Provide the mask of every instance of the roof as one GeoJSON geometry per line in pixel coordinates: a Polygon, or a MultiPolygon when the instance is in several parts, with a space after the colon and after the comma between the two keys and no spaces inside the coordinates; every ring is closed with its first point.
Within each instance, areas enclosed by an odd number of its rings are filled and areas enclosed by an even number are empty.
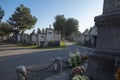
{"type": "Polygon", "coordinates": [[[83,35],[89,35],[89,30],[87,28],[83,33],[83,35]]]}

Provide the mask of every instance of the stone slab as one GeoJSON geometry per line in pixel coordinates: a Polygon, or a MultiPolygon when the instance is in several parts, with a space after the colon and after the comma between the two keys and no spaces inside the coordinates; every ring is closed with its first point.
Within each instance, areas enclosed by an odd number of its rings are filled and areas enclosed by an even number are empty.
{"type": "Polygon", "coordinates": [[[117,68],[117,64],[118,64],[120,63],[116,61],[118,60],[119,61],[120,60],[120,56],[110,55],[112,54],[108,55],[110,54],[104,54],[102,53],[101,55],[101,51],[99,54],[98,52],[96,53],[91,54],[89,59],[88,62],[88,67],[87,72],[88,70],[88,76],[94,80],[115,80],[115,72],[117,68]]]}

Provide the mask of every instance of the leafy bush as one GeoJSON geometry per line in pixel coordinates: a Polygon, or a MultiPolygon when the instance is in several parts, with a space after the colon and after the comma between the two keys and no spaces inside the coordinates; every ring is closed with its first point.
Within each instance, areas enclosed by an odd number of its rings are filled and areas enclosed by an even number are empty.
{"type": "Polygon", "coordinates": [[[79,50],[78,49],[74,55],[72,52],[70,52],[69,57],[69,62],[71,67],[75,67],[76,66],[81,65],[81,59],[79,50]]]}
{"type": "Polygon", "coordinates": [[[69,59],[69,63],[71,67],[73,67],[77,66],[77,64],[76,59],[74,54],[70,54],[69,56],[70,58],[69,59]]]}
{"type": "Polygon", "coordinates": [[[77,65],[81,65],[81,59],[79,50],[77,49],[76,53],[75,54],[76,61],[77,65]]]}

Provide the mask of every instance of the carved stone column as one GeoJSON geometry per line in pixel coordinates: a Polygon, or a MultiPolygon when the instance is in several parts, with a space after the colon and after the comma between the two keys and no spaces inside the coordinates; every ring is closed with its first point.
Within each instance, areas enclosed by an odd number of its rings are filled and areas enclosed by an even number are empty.
{"type": "Polygon", "coordinates": [[[120,61],[119,62],[120,58],[120,0],[104,0],[103,13],[102,15],[98,16],[95,17],[95,24],[97,27],[98,32],[97,43],[97,50],[95,50],[90,56],[89,54],[88,71],[88,76],[92,78],[92,79],[99,80],[115,80],[115,72],[118,66],[116,65],[118,65],[120,61]]]}

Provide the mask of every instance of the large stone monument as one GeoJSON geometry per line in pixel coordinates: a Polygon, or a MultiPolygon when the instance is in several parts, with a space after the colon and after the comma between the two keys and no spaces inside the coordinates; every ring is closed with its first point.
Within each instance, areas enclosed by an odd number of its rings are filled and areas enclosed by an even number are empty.
{"type": "Polygon", "coordinates": [[[97,48],[93,53],[89,55],[88,70],[88,76],[94,80],[115,80],[115,73],[119,66],[118,66],[120,63],[120,0],[104,0],[103,13],[102,15],[95,17],[95,24],[97,27],[98,32],[97,43],[97,48]]]}

